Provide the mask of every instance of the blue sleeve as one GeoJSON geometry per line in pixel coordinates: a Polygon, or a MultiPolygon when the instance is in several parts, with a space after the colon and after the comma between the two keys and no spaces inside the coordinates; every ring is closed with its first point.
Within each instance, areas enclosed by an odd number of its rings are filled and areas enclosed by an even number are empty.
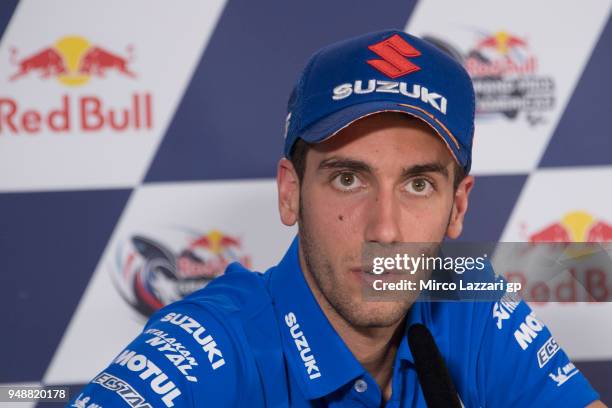
{"type": "Polygon", "coordinates": [[[506,296],[498,302],[480,304],[488,309],[482,346],[479,355],[477,370],[484,386],[485,402],[482,406],[491,407],[545,406],[566,407],[584,407],[599,398],[584,376],[573,364],[546,327],[535,315],[526,302],[512,300],[506,296]]]}
{"type": "Polygon", "coordinates": [[[229,328],[205,309],[197,305],[180,302],[159,311],[151,318],[140,335],[131,343],[71,401],[70,406],[87,407],[93,404],[103,407],[196,407],[239,406],[238,396],[235,391],[242,375],[242,366],[236,343],[230,334],[229,328]]]}

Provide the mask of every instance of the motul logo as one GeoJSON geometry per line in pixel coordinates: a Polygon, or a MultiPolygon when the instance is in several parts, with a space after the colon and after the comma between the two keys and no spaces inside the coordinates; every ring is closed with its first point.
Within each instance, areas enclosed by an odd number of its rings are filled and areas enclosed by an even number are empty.
{"type": "Polygon", "coordinates": [[[417,57],[422,54],[408,43],[399,35],[396,34],[385,40],[367,47],[383,59],[378,59],[368,60],[367,63],[389,77],[394,79],[422,69],[404,57],[417,57]]]}

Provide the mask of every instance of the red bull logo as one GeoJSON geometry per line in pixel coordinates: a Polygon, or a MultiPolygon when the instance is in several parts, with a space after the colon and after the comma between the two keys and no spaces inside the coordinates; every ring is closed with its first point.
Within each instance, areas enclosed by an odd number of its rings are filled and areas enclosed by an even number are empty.
{"type": "Polygon", "coordinates": [[[213,230],[207,234],[200,237],[190,242],[189,247],[191,250],[195,250],[199,248],[203,248],[209,250],[215,254],[220,254],[227,248],[239,248],[240,246],[238,239],[228,236],[217,230],[213,230]]]}
{"type": "Polygon", "coordinates": [[[186,249],[180,255],[177,260],[178,272],[185,278],[190,277],[205,276],[211,279],[222,274],[229,263],[236,261],[241,262],[245,267],[250,267],[251,263],[250,257],[241,255],[242,251],[242,246],[240,242],[237,238],[227,235],[218,230],[213,230],[206,234],[189,241],[186,249]],[[202,259],[207,261],[202,263],[202,259]]]}
{"type": "Polygon", "coordinates": [[[536,232],[529,235],[528,240],[533,243],[540,242],[561,242],[565,243],[574,242],[612,242],[612,226],[603,220],[597,219],[587,212],[581,211],[575,211],[567,214],[558,222],[553,223],[536,232]]]}
{"type": "Polygon", "coordinates": [[[505,31],[499,31],[482,39],[477,43],[472,52],[473,55],[468,57],[465,64],[466,68],[472,77],[490,76],[494,76],[516,74],[524,75],[529,74],[535,74],[537,70],[537,58],[529,53],[527,41],[505,31]]]}
{"type": "MultiPolygon", "coordinates": [[[[76,130],[83,132],[141,130],[153,129],[153,100],[150,92],[138,92],[131,95],[127,101],[111,106],[100,97],[91,94],[80,96],[68,93],[60,96],[57,105],[41,109],[30,106],[22,107],[17,99],[0,96],[0,134],[35,134],[41,132],[55,133],[76,130]]],[[[78,36],[67,36],[60,39],[53,44],[28,56],[19,59],[20,51],[16,49],[11,50],[11,61],[16,67],[14,72],[8,77],[9,83],[18,83],[25,80],[41,80],[54,79],[63,86],[77,88],[87,84],[94,79],[116,80],[121,77],[131,81],[138,78],[130,66],[133,59],[133,47],[128,46],[123,54],[92,43],[88,39],[78,36]]]]}
{"type": "Polygon", "coordinates": [[[496,49],[499,54],[506,55],[508,54],[510,49],[514,47],[527,47],[527,42],[520,38],[510,34],[505,31],[499,31],[493,35],[486,37],[477,44],[476,49],[492,48],[496,49]]]}
{"type": "Polygon", "coordinates": [[[584,211],[573,211],[566,214],[560,219],[527,236],[530,245],[517,254],[517,259],[529,259],[529,257],[541,257],[539,262],[530,262],[524,271],[517,267],[504,275],[511,282],[520,282],[523,288],[523,296],[532,301],[543,303],[554,301],[558,302],[597,301],[609,301],[612,294],[612,263],[608,254],[612,240],[612,225],[584,211]]]}
{"type": "Polygon", "coordinates": [[[91,44],[87,39],[79,36],[68,36],[62,38],[52,45],[31,55],[18,60],[18,53],[17,49],[12,49],[12,63],[18,66],[18,70],[9,77],[10,81],[16,81],[35,73],[42,79],[55,78],[64,85],[71,86],[80,86],[85,84],[93,77],[105,78],[112,71],[131,78],[137,77],[128,67],[133,51],[132,47],[128,47],[126,57],[108,50],[100,46],[91,44]]]}

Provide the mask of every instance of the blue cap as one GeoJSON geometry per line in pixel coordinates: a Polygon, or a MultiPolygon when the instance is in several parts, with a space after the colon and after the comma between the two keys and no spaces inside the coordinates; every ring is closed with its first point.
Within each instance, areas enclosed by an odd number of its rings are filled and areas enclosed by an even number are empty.
{"type": "Polygon", "coordinates": [[[388,30],[368,34],[330,45],[320,50],[312,56],[302,73],[290,97],[285,132],[284,153],[288,158],[295,143],[299,137],[308,143],[317,143],[329,138],[354,122],[369,115],[382,112],[402,112],[423,120],[440,136],[457,162],[468,173],[471,166],[471,154],[474,129],[475,95],[470,77],[460,63],[430,43],[398,30],[388,30]]]}

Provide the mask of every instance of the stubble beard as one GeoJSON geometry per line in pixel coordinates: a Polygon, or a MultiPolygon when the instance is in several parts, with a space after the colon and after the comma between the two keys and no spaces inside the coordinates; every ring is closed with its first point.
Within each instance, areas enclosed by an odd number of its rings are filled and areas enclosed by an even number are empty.
{"type": "MultiPolygon", "coordinates": [[[[361,292],[355,293],[350,293],[342,281],[342,271],[335,271],[327,252],[312,235],[309,226],[308,217],[305,213],[300,195],[298,223],[300,244],[305,265],[308,270],[303,272],[309,274],[317,287],[310,290],[317,290],[335,313],[353,327],[362,329],[390,327],[396,324],[405,317],[413,302],[412,300],[400,301],[382,301],[366,300],[361,292]]],[[[326,305],[320,305],[324,310],[326,305]]]]}

